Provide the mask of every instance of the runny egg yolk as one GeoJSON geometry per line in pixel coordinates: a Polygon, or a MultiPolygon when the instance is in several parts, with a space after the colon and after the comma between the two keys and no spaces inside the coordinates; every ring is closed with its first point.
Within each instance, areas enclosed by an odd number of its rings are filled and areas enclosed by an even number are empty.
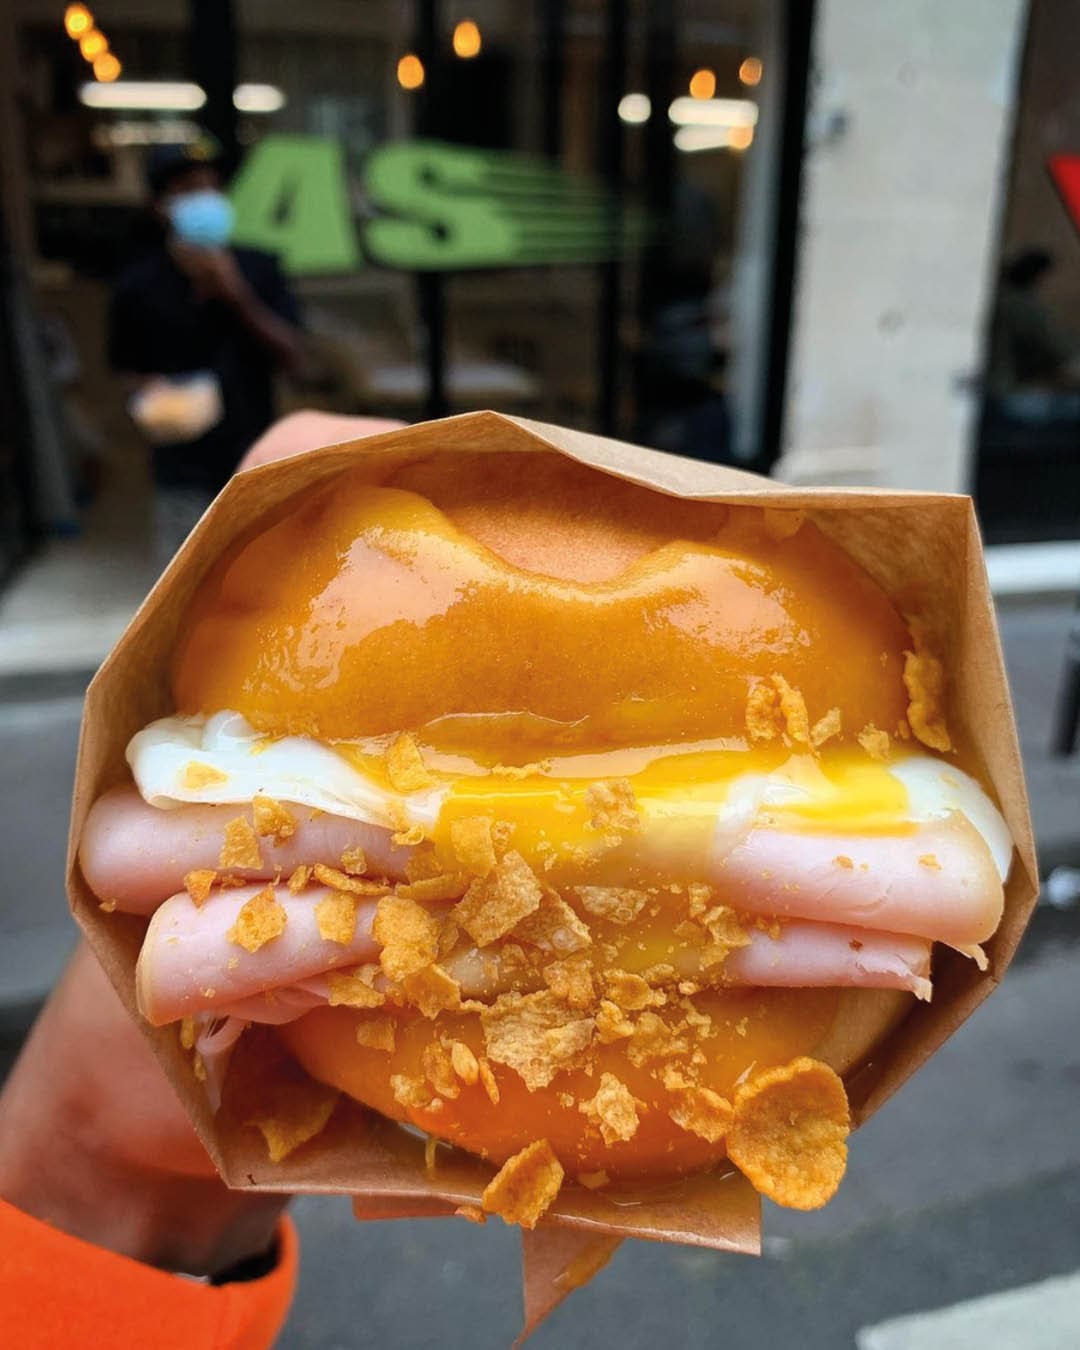
{"type": "Polygon", "coordinates": [[[903,653],[911,638],[885,594],[809,521],[787,538],[774,538],[759,507],[681,506],[676,539],[655,535],[617,574],[583,582],[517,567],[465,532],[429,499],[399,487],[371,486],[352,470],[301,498],[232,550],[206,580],[191,609],[173,679],[178,711],[189,713],[236,709],[260,732],[340,741],[412,729],[439,743],[514,765],[560,751],[746,736],[746,699],[754,682],[779,672],[804,695],[812,722],[837,707],[849,743],[868,723],[892,733],[904,715],[903,653]]]}

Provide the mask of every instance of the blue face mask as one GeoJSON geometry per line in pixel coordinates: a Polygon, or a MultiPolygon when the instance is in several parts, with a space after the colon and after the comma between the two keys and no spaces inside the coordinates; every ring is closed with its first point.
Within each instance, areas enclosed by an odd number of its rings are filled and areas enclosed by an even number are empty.
{"type": "Polygon", "coordinates": [[[203,247],[222,247],[228,240],[233,226],[234,214],[229,198],[211,188],[176,195],[166,206],[167,215],[175,235],[181,241],[203,247]]]}

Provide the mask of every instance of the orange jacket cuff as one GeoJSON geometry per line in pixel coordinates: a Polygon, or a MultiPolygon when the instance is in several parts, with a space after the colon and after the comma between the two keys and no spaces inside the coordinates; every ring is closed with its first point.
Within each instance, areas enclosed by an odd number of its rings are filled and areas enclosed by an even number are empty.
{"type": "Polygon", "coordinates": [[[274,1269],[258,1279],[215,1287],[161,1271],[69,1236],[0,1200],[0,1345],[17,1346],[22,1350],[56,1350],[102,1344],[146,1350],[264,1350],[271,1346],[287,1315],[295,1283],[298,1260],[298,1238],[291,1222],[283,1218],[278,1227],[279,1259],[274,1269]]]}

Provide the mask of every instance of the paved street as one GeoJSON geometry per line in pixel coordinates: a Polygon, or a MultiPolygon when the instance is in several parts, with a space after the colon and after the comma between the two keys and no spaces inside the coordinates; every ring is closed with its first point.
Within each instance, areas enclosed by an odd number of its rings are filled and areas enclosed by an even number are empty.
{"type": "MultiPolygon", "coordinates": [[[[832,1206],[813,1216],[768,1209],[763,1261],[628,1242],[598,1279],[554,1314],[532,1343],[542,1347],[723,1345],[728,1350],[797,1344],[801,1350],[919,1350],[975,1344],[1005,1350],[1051,1350],[1080,1343],[1080,1313],[1067,1278],[1080,1270],[1080,913],[1042,909],[1004,985],[930,1064],[855,1138],[849,1175],[832,1206]],[[895,1319],[948,1307],[951,1313],[896,1323],[895,1319]],[[1005,1300],[984,1304],[985,1295],[1014,1290],[1005,1300]]],[[[516,1236],[496,1221],[482,1229],[447,1220],[356,1225],[345,1200],[305,1199],[295,1210],[304,1236],[304,1281],[282,1345],[287,1350],[333,1350],[337,1347],[503,1347],[520,1326],[516,1236]]],[[[78,681],[55,677],[52,684],[9,686],[0,709],[5,867],[0,922],[0,1030],[11,1052],[23,1008],[57,969],[70,936],[61,893],[65,818],[79,707],[78,681]]],[[[1009,607],[1002,617],[1044,862],[1080,864],[1080,764],[1055,762],[1045,753],[1060,668],[1068,606],[1048,603],[1009,607]]]]}

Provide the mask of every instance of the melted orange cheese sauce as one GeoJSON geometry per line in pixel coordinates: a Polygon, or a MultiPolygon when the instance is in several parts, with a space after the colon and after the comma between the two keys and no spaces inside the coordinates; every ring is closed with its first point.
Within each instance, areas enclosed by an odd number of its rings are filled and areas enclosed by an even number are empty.
{"type": "Polygon", "coordinates": [[[193,606],[173,678],[177,708],[186,713],[236,709],[268,735],[305,734],[322,739],[349,739],[410,729],[449,749],[464,747],[510,765],[561,751],[710,738],[744,738],[747,693],[754,679],[779,673],[804,694],[812,720],[839,706],[847,737],[871,723],[892,733],[906,709],[901,666],[910,635],[886,597],[854,563],[809,523],[784,541],[770,538],[759,508],[704,508],[707,530],[684,518],[686,536],[646,549],[613,576],[579,582],[521,569],[470,537],[430,501],[409,489],[369,486],[346,474],[310,494],[227,556],[203,586],[193,606]]]}

